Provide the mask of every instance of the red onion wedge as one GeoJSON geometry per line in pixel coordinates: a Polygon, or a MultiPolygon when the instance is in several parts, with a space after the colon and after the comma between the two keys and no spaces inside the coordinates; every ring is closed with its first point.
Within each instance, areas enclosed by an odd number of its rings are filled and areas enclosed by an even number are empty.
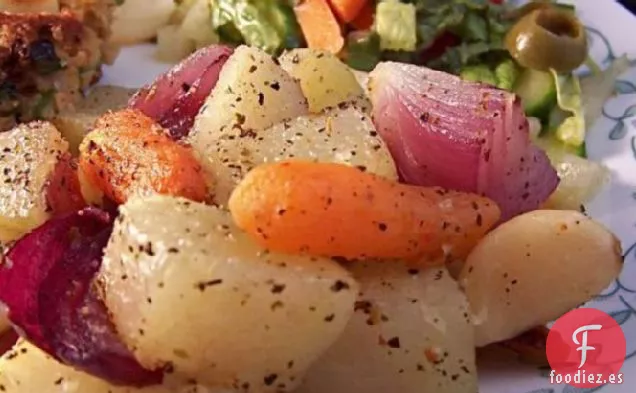
{"type": "Polygon", "coordinates": [[[478,193],[493,199],[501,207],[503,220],[537,208],[552,194],[558,184],[558,177],[544,152],[532,145],[528,130],[528,123],[519,101],[513,94],[484,85],[466,82],[455,76],[421,67],[405,64],[388,62],[379,64],[370,76],[369,85],[376,127],[389,147],[403,180],[408,183],[423,186],[439,186],[460,191],[478,193]]]}
{"type": "Polygon", "coordinates": [[[23,337],[61,362],[117,385],[135,386],[139,387],[162,383],[162,371],[150,371],[143,368],[117,335],[107,310],[97,292],[93,279],[101,265],[102,255],[112,230],[112,221],[109,214],[94,208],[87,209],[52,219],[17,242],[9,252],[0,268],[0,300],[9,308],[9,318],[23,337]]]}
{"type": "Polygon", "coordinates": [[[129,107],[139,110],[156,121],[170,132],[170,136],[176,140],[180,140],[188,134],[200,109],[218,81],[220,72],[227,60],[233,52],[233,48],[217,45],[212,45],[198,51],[164,74],[160,76],[149,86],[144,87],[129,100],[129,107]]]}

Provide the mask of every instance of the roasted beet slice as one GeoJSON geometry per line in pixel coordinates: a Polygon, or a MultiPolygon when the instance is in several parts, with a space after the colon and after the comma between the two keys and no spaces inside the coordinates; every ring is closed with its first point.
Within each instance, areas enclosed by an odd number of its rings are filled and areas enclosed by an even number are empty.
{"type": "Polygon", "coordinates": [[[96,292],[93,279],[100,267],[104,249],[112,232],[112,221],[108,213],[91,207],[49,221],[15,244],[0,267],[0,300],[9,308],[9,317],[22,336],[61,362],[118,385],[143,386],[161,383],[163,372],[143,369],[118,336],[110,320],[107,309],[96,292]]]}
{"type": "Polygon", "coordinates": [[[7,331],[0,334],[0,356],[9,351],[16,343],[19,337],[13,328],[7,331]]]}
{"type": "Polygon", "coordinates": [[[222,67],[233,52],[233,49],[225,46],[214,45],[199,50],[172,69],[157,78],[152,85],[145,87],[132,97],[129,103],[129,107],[139,110],[156,121],[162,126],[170,131],[170,135],[177,140],[186,136],[192,127],[194,120],[205,100],[217,83],[222,67]]]}

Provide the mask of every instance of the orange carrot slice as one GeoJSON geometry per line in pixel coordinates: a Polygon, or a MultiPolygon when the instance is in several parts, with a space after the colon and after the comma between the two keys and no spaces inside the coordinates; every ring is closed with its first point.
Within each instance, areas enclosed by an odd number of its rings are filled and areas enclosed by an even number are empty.
{"type": "Polygon", "coordinates": [[[166,135],[166,131],[159,126],[150,118],[136,110],[124,110],[118,112],[106,114],[98,120],[93,131],[86,136],[80,147],[80,169],[86,179],[114,202],[123,203],[132,195],[157,193],[188,198],[197,201],[203,201],[207,194],[205,178],[201,167],[188,147],[179,144],[166,135]]]}
{"type": "Polygon", "coordinates": [[[369,30],[373,25],[375,16],[375,4],[372,2],[367,2],[359,13],[356,17],[350,24],[357,30],[369,30]]]}
{"type": "Polygon", "coordinates": [[[333,53],[339,53],[344,45],[344,40],[340,26],[336,17],[333,13],[329,5],[327,0],[305,0],[293,8],[309,47],[314,49],[323,50],[333,53]]]}
{"type": "Polygon", "coordinates": [[[354,20],[359,14],[363,8],[368,2],[368,0],[329,0],[332,8],[343,23],[348,23],[354,20]]]}
{"type": "Polygon", "coordinates": [[[443,254],[464,257],[498,220],[501,213],[495,203],[485,197],[433,188],[425,188],[405,185],[341,164],[287,161],[259,166],[250,172],[233,192],[229,202],[229,208],[237,225],[251,235],[260,244],[270,250],[291,253],[304,253],[321,256],[353,258],[414,258],[424,256],[438,257],[443,254]]]}

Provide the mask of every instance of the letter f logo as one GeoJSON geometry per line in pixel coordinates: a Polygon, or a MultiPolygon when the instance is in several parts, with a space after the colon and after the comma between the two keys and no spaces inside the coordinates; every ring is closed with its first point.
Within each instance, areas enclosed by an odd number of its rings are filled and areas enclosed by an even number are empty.
{"type": "Polygon", "coordinates": [[[576,345],[580,345],[576,350],[581,352],[581,362],[578,368],[581,369],[585,365],[587,358],[587,352],[596,349],[596,348],[592,346],[588,346],[588,331],[595,330],[597,331],[602,329],[602,325],[585,325],[575,330],[572,336],[572,340],[576,345]],[[580,343],[577,337],[582,332],[582,339],[580,343]]]}

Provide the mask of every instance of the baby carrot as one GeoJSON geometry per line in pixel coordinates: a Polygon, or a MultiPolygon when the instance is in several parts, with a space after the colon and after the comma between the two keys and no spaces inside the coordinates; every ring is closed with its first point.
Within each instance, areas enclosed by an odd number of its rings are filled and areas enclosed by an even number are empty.
{"type": "Polygon", "coordinates": [[[325,50],[331,53],[339,53],[344,45],[344,40],[340,26],[329,5],[327,0],[305,0],[298,5],[294,7],[295,13],[309,47],[313,49],[325,50]]]}
{"type": "Polygon", "coordinates": [[[351,25],[358,30],[368,30],[372,28],[374,22],[375,6],[374,2],[367,2],[364,6],[360,12],[352,22],[351,20],[351,25]]]}
{"type": "Polygon", "coordinates": [[[237,225],[248,233],[263,246],[274,251],[334,257],[357,258],[414,258],[422,256],[440,256],[443,252],[457,257],[464,257],[498,220],[501,213],[495,203],[484,197],[434,188],[424,188],[400,184],[347,165],[298,161],[287,161],[259,166],[249,173],[233,192],[229,202],[229,208],[237,225]]]}
{"type": "Polygon", "coordinates": [[[354,20],[360,13],[363,8],[368,2],[370,0],[329,0],[331,5],[331,6],[342,22],[348,23],[354,20]]]}
{"type": "Polygon", "coordinates": [[[123,203],[132,195],[156,193],[183,197],[198,201],[204,200],[207,194],[205,178],[201,167],[188,147],[179,144],[171,139],[162,128],[150,118],[136,110],[123,110],[104,115],[97,121],[94,129],[85,138],[80,147],[80,169],[86,179],[114,202],[123,203]]]}

